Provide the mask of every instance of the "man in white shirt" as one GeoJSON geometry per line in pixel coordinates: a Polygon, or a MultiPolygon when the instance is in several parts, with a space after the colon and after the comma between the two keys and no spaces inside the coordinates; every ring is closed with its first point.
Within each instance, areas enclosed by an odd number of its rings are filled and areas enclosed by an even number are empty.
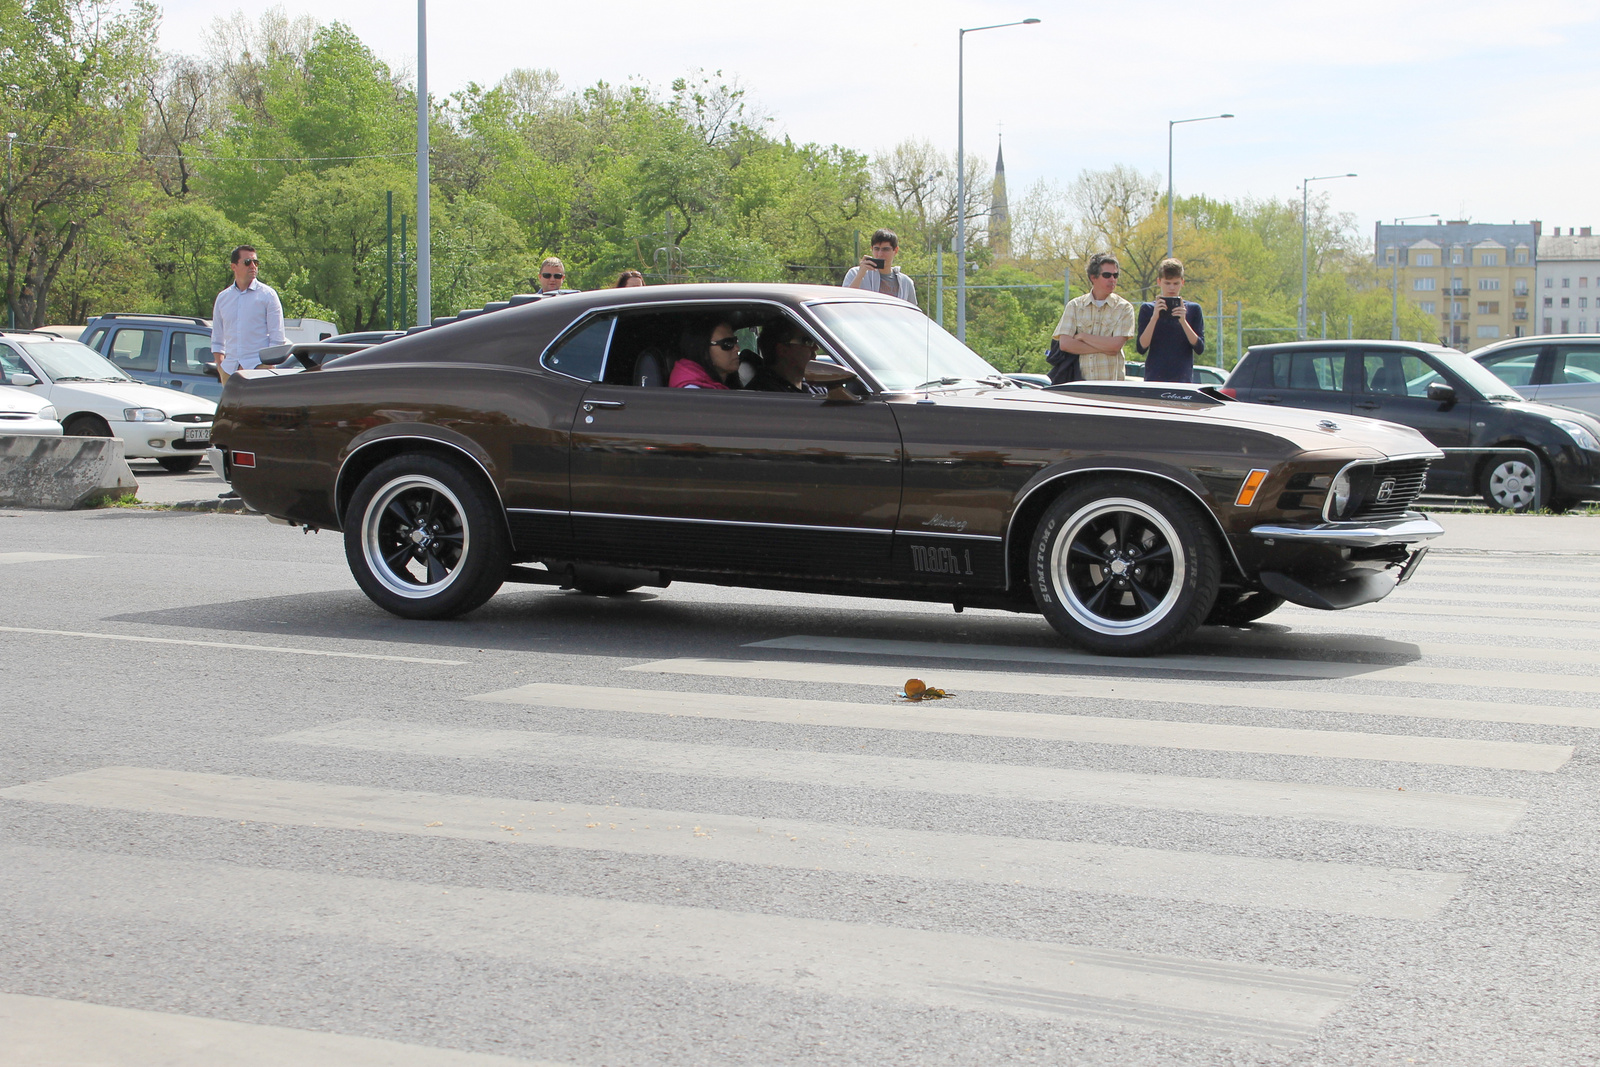
{"type": "Polygon", "coordinates": [[[894,231],[879,229],[873,233],[870,243],[870,255],[862,257],[860,263],[848,270],[841,284],[845,287],[853,287],[886,294],[916,304],[915,282],[895,266],[893,261],[898,253],[898,239],[894,231]]]}
{"type": "Polygon", "coordinates": [[[222,380],[241,369],[253,368],[259,365],[259,354],[262,349],[287,343],[281,302],[274,289],[258,281],[259,257],[252,246],[238,246],[230,256],[234,282],[219,293],[215,299],[212,316],[212,351],[222,380]]]}

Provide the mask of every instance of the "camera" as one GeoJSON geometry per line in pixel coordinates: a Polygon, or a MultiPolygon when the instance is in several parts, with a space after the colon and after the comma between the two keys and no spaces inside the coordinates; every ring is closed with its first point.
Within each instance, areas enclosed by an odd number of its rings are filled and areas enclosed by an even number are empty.
{"type": "Polygon", "coordinates": [[[866,259],[873,267],[881,271],[885,265],[885,259],[877,257],[867,256],[866,259]]]}

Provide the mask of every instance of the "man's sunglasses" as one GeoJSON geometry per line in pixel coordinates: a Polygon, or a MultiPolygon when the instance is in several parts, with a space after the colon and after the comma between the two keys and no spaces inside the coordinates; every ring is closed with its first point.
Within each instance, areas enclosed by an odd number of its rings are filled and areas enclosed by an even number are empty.
{"type": "Polygon", "coordinates": [[[546,279],[558,280],[564,278],[564,273],[557,273],[541,272],[541,278],[546,279]]]}
{"type": "Polygon", "coordinates": [[[815,350],[820,347],[817,342],[808,338],[801,337],[784,340],[781,344],[804,347],[815,350]]]}
{"type": "Polygon", "coordinates": [[[1120,272],[1101,271],[1099,275],[1100,277],[1110,279],[1116,279],[1120,277],[1120,272]]]}
{"type": "Polygon", "coordinates": [[[245,266],[255,266],[259,265],[259,259],[255,258],[241,260],[241,264],[245,266]]]}
{"type": "Polygon", "coordinates": [[[711,347],[715,347],[720,349],[725,352],[730,352],[735,350],[739,347],[740,341],[736,338],[725,338],[710,342],[711,347]]]}

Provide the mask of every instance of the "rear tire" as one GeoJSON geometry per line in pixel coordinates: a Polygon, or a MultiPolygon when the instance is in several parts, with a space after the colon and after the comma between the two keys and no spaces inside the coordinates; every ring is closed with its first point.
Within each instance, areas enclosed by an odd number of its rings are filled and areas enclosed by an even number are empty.
{"type": "Polygon", "coordinates": [[[394,457],[380,464],[359,483],[345,516],[344,538],[347,560],[358,584],[374,603],[394,614],[411,619],[439,619],[459,616],[480,607],[499,589],[510,567],[510,543],[503,512],[491,491],[479,479],[453,463],[433,455],[411,454],[394,457]]]}
{"type": "Polygon", "coordinates": [[[1247,625],[1265,616],[1283,605],[1287,601],[1283,597],[1260,591],[1246,590],[1221,594],[1205,621],[1205,625],[1237,627],[1247,625]]]}
{"type": "Polygon", "coordinates": [[[1038,609],[1058,632],[1075,644],[1103,655],[1147,655],[1161,652],[1189,636],[1209,614],[1217,596],[1221,570],[1220,553],[1209,515],[1174,490],[1145,482],[1098,479],[1062,495],[1046,510],[1033,534],[1030,550],[1030,582],[1038,609]]]}
{"type": "Polygon", "coordinates": [[[186,456],[184,457],[168,457],[158,458],[158,464],[167,471],[182,473],[195,469],[200,464],[201,458],[196,456],[186,456]]]}

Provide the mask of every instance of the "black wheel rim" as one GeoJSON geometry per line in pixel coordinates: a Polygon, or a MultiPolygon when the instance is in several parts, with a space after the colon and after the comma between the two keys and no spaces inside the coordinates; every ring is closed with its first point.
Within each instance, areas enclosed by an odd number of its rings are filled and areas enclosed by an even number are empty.
{"type": "Polygon", "coordinates": [[[1052,575],[1063,606],[1079,623],[1099,633],[1113,635],[1142,632],[1168,616],[1182,590],[1186,567],[1178,534],[1162,513],[1140,501],[1125,498],[1099,501],[1084,508],[1069,518],[1052,554],[1052,575]]]}
{"type": "Polygon", "coordinates": [[[407,475],[389,482],[372,498],[363,519],[363,550],[369,570],[392,593],[416,600],[440,594],[455,580],[470,548],[470,535],[463,518],[461,502],[450,489],[435,479],[420,475],[407,475]]]}

